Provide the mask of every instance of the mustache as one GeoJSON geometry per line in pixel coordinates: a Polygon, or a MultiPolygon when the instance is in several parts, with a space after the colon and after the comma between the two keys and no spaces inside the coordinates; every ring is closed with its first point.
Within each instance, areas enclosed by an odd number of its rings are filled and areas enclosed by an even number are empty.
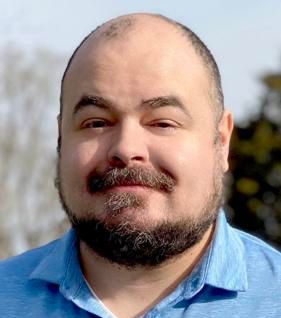
{"type": "Polygon", "coordinates": [[[169,175],[165,173],[161,172],[156,172],[151,170],[138,167],[134,167],[130,168],[126,167],[124,168],[113,168],[107,171],[103,174],[98,174],[94,172],[90,174],[87,181],[88,191],[91,193],[101,192],[109,189],[115,186],[131,186],[136,185],[148,187],[156,190],[168,192],[172,192],[175,185],[175,180],[169,175]]]}

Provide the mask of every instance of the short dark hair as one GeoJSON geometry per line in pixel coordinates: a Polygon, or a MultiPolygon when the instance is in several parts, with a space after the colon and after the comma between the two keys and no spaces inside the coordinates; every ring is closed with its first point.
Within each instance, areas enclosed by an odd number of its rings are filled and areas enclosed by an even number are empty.
{"type": "MultiPolygon", "coordinates": [[[[216,62],[211,52],[201,39],[200,40],[199,36],[186,26],[179,22],[173,20],[165,16],[158,14],[148,14],[149,16],[153,16],[161,19],[171,24],[180,30],[183,31],[183,35],[187,37],[191,44],[197,54],[201,59],[210,76],[212,89],[211,88],[210,98],[214,101],[215,105],[216,120],[218,121],[224,109],[224,99],[221,81],[221,76],[216,62]]],[[[127,29],[131,27],[133,18],[133,16],[127,16],[120,20],[110,23],[108,30],[105,30],[102,35],[111,38],[116,36],[121,33],[126,32],[127,29]]],[[[81,47],[87,40],[90,37],[101,27],[99,26],[91,32],[86,36],[75,50],[71,56],[68,62],[65,70],[63,74],[61,82],[60,101],[60,116],[62,115],[63,107],[63,84],[67,73],[71,65],[74,58],[81,47]]]]}

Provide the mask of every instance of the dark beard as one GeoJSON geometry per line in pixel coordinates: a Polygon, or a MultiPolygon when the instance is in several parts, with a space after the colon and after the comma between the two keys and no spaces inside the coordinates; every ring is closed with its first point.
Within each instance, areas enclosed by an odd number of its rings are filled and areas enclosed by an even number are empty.
{"type": "Polygon", "coordinates": [[[93,251],[111,262],[124,266],[128,268],[143,267],[154,267],[186,251],[200,241],[207,230],[215,221],[217,214],[213,213],[205,216],[204,220],[200,220],[200,223],[193,224],[187,220],[184,224],[182,221],[177,223],[164,222],[156,226],[150,230],[140,230],[128,222],[120,224],[107,224],[94,218],[88,219],[77,218],[73,215],[69,215],[72,225],[80,239],[93,251]]]}
{"type": "MultiPolygon", "coordinates": [[[[79,239],[84,242],[94,252],[111,262],[131,268],[139,266],[146,267],[156,266],[176,256],[181,254],[199,242],[208,229],[216,220],[219,208],[222,202],[222,174],[215,171],[215,179],[213,193],[207,198],[203,209],[195,218],[187,217],[177,222],[169,221],[165,221],[149,228],[139,228],[126,220],[115,223],[96,219],[93,214],[83,217],[78,217],[74,211],[71,211],[64,198],[63,191],[61,184],[60,170],[58,165],[58,170],[56,184],[62,205],[79,239]]],[[[116,202],[119,208],[114,211],[114,204],[110,204],[106,203],[108,212],[112,217],[121,213],[123,208],[145,208],[145,204],[135,194],[113,194],[116,200],[112,200],[110,196],[108,201],[116,202]]],[[[128,183],[128,170],[134,171],[129,175],[134,176],[130,181],[146,180],[148,172],[141,169],[130,169],[126,168],[113,171],[115,176],[120,182],[125,176],[128,183]]],[[[161,178],[157,180],[152,177],[148,180],[153,180],[157,183],[161,178]]],[[[103,186],[99,183],[99,190],[103,191],[103,186]]],[[[162,189],[163,185],[159,185],[154,188],[162,189]]],[[[104,187],[107,187],[108,182],[104,181],[104,187]]],[[[88,182],[91,187],[91,177],[88,182]]],[[[168,179],[171,177],[167,176],[164,178],[168,179]]],[[[167,183],[171,185],[172,181],[167,183]]]]}

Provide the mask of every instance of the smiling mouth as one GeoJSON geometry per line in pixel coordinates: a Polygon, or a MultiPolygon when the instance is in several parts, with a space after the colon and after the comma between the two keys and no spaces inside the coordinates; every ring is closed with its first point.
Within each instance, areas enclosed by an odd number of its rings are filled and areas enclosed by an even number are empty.
{"type": "Polygon", "coordinates": [[[123,183],[125,184],[120,184],[114,185],[103,190],[102,192],[134,192],[143,191],[152,190],[152,188],[142,184],[128,183],[123,183]]]}
{"type": "Polygon", "coordinates": [[[106,185],[95,191],[91,191],[91,189],[89,186],[89,192],[93,194],[94,193],[98,193],[102,194],[115,192],[138,192],[149,191],[153,190],[153,187],[150,186],[139,182],[126,182],[122,181],[124,182],[117,182],[114,184],[110,184],[106,185]]]}

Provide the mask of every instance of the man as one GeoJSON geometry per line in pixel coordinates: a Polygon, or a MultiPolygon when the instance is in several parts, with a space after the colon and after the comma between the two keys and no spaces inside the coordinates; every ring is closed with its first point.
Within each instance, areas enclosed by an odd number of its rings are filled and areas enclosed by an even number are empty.
{"type": "Polygon", "coordinates": [[[259,240],[228,225],[221,210],[224,174],[228,168],[227,156],[233,124],[231,114],[224,109],[219,70],[209,50],[194,33],[182,25],[162,16],[147,14],[132,14],[109,21],[93,32],[82,42],[71,58],[63,77],[61,91],[61,108],[59,118],[58,165],[56,183],[61,201],[73,228],[62,238],[45,246],[1,263],[1,294],[0,317],[245,317],[281,317],[281,258],[279,253],[259,240]]]}

